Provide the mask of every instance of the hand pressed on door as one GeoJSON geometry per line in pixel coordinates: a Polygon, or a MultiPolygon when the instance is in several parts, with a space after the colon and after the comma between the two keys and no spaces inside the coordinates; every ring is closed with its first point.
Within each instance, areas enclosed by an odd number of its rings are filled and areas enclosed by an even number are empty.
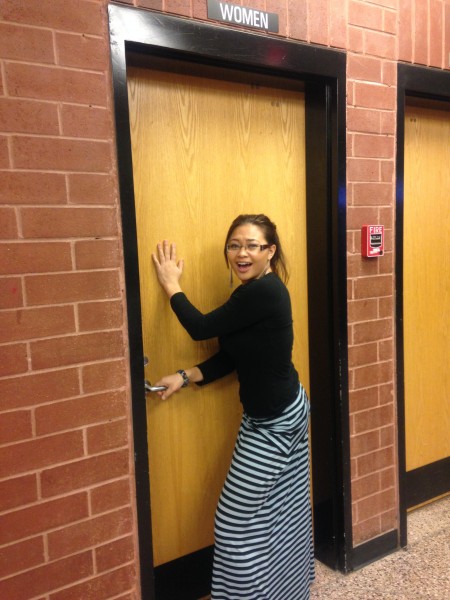
{"type": "Polygon", "coordinates": [[[184,262],[182,259],[177,261],[176,250],[176,244],[165,240],[162,243],[157,243],[157,255],[152,252],[152,256],[155,266],[157,275],[159,282],[168,296],[169,298],[176,293],[182,291],[179,282],[183,272],[184,262]]]}

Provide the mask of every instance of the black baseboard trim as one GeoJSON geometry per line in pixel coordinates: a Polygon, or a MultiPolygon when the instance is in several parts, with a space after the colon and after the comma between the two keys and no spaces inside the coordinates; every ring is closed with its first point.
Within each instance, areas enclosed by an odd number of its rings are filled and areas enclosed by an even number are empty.
{"type": "Polygon", "coordinates": [[[175,560],[156,567],[154,571],[155,577],[155,597],[159,600],[196,600],[209,594],[211,589],[211,581],[214,546],[208,547],[175,560]]]}
{"type": "Polygon", "coordinates": [[[408,509],[450,492],[450,457],[446,458],[413,470],[406,472],[406,504],[408,509]]]}
{"type": "Polygon", "coordinates": [[[352,570],[357,570],[399,549],[399,536],[397,530],[393,530],[369,541],[353,548],[352,557],[352,570]]]}

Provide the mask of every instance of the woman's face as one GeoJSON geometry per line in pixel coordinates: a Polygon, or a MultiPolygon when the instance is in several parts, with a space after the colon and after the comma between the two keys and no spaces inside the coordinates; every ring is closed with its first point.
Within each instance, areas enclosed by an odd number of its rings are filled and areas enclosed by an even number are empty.
{"type": "Polygon", "coordinates": [[[234,246],[239,246],[239,249],[228,250],[227,254],[230,265],[234,272],[243,284],[251,280],[255,279],[270,271],[270,260],[273,256],[276,250],[275,244],[261,251],[259,246],[268,244],[262,231],[257,225],[251,224],[245,224],[235,228],[227,242],[227,247],[234,246]],[[258,248],[252,249],[252,245],[258,248]]]}

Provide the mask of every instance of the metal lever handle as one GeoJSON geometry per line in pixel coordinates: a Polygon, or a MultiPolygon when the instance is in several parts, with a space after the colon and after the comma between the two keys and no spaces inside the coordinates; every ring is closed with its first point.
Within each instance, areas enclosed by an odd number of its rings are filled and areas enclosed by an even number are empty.
{"type": "Polygon", "coordinates": [[[168,388],[165,386],[152,386],[148,380],[145,380],[145,392],[148,393],[153,392],[164,391],[168,388]]]}

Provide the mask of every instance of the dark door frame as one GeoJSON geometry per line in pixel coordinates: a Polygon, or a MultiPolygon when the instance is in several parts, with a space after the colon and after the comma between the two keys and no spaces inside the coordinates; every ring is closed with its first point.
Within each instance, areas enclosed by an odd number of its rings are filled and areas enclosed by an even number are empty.
{"type": "Polygon", "coordinates": [[[396,193],[396,323],[397,341],[397,382],[398,426],[399,478],[400,529],[400,543],[403,548],[407,543],[407,509],[450,491],[450,457],[409,472],[406,471],[405,406],[404,373],[403,289],[404,191],[404,170],[405,106],[409,98],[422,99],[429,102],[445,102],[450,108],[450,72],[431,68],[420,67],[398,63],[397,132],[397,146],[396,169],[397,176],[396,193]]]}
{"type": "Polygon", "coordinates": [[[346,78],[346,53],[265,35],[118,5],[109,4],[109,19],[116,126],[118,167],[123,235],[127,302],[139,541],[142,598],[146,600],[169,598],[194,599],[207,593],[208,581],[199,581],[192,575],[197,565],[212,560],[208,549],[154,569],[152,559],[149,468],[148,461],[139,279],[127,84],[127,64],[131,57],[176,59],[188,65],[201,65],[304,82],[306,113],[306,156],[308,287],[310,346],[310,374],[312,409],[312,460],[316,557],[332,568],[347,571],[352,569],[352,542],[347,347],[346,222],[346,148],[345,144],[346,78]],[[170,588],[176,578],[177,596],[170,588]]]}

